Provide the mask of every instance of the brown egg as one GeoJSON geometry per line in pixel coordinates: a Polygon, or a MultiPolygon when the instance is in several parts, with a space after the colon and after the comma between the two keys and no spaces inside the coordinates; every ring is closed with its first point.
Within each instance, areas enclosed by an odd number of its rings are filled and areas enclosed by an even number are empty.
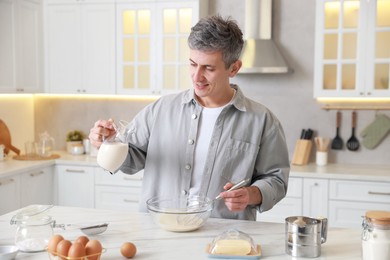
{"type": "Polygon", "coordinates": [[[86,236],[79,236],[75,241],[75,243],[79,243],[83,244],[84,248],[89,241],[89,238],[86,236]]]}
{"type": "Polygon", "coordinates": [[[48,247],[47,249],[50,253],[54,254],[56,253],[56,249],[59,242],[63,240],[64,240],[63,236],[59,235],[60,234],[56,234],[52,236],[48,243],[48,247]]]}
{"type": "Polygon", "coordinates": [[[71,258],[81,259],[81,258],[86,256],[86,250],[83,244],[78,242],[74,242],[69,249],[68,253],[68,257],[71,258]]]}
{"type": "Polygon", "coordinates": [[[125,242],[121,247],[121,249],[120,250],[122,255],[127,258],[131,258],[135,256],[136,255],[137,249],[135,245],[133,243],[129,242],[125,242]]]}
{"type": "Polygon", "coordinates": [[[86,251],[86,255],[95,255],[91,257],[88,257],[89,260],[95,260],[99,259],[99,255],[97,254],[101,253],[103,248],[101,244],[98,240],[90,240],[86,245],[85,247],[86,251]]]}
{"type": "Polygon", "coordinates": [[[65,240],[60,241],[57,246],[56,249],[57,254],[60,256],[62,256],[62,258],[61,257],[58,259],[65,259],[63,257],[67,257],[68,255],[69,250],[72,244],[71,241],[67,240],[63,239],[65,240]]]}

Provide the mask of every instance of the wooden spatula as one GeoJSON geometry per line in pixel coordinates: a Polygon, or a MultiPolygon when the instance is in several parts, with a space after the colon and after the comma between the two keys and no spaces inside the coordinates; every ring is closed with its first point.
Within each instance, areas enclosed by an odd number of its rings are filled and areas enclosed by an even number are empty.
{"type": "Polygon", "coordinates": [[[4,150],[7,155],[10,149],[18,155],[20,154],[20,150],[12,145],[11,142],[11,137],[10,132],[6,124],[1,120],[0,121],[0,144],[2,144],[6,147],[5,148],[4,150]]]}

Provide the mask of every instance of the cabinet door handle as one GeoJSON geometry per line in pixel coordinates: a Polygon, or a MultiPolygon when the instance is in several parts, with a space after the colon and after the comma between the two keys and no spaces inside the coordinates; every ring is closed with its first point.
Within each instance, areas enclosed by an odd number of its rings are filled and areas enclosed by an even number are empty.
{"type": "Polygon", "coordinates": [[[390,192],[378,192],[368,191],[368,194],[373,195],[381,195],[390,196],[390,192]]]}
{"type": "Polygon", "coordinates": [[[124,202],[131,203],[138,203],[138,201],[133,199],[123,199],[124,202]]]}
{"type": "Polygon", "coordinates": [[[64,171],[68,172],[77,173],[85,173],[85,171],[83,170],[67,169],[64,171]]]}
{"type": "Polygon", "coordinates": [[[135,180],[139,181],[137,180],[142,180],[142,177],[123,177],[123,179],[127,181],[135,180]]]}
{"type": "Polygon", "coordinates": [[[34,177],[44,174],[44,172],[42,171],[38,171],[40,172],[30,173],[30,177],[34,177]]]}
{"type": "Polygon", "coordinates": [[[0,182],[0,186],[6,185],[11,183],[14,182],[14,179],[7,179],[9,180],[5,180],[0,182]]]}

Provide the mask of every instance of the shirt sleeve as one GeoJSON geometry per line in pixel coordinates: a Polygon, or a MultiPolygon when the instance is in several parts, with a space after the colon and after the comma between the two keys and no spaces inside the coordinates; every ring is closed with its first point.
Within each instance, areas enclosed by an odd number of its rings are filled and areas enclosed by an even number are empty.
{"type": "Polygon", "coordinates": [[[257,186],[262,194],[262,203],[256,207],[259,212],[267,211],[272,208],[278,202],[285,197],[287,191],[290,168],[288,152],[284,133],[282,127],[277,119],[274,119],[273,125],[266,135],[263,137],[257,158],[255,168],[255,177],[256,181],[251,185],[257,186]]]}

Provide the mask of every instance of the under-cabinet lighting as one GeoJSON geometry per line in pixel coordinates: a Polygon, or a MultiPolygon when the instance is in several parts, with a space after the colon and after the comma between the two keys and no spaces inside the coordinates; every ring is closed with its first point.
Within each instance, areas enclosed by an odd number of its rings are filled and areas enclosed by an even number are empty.
{"type": "Polygon", "coordinates": [[[33,97],[33,95],[31,94],[0,94],[0,100],[8,100],[6,101],[15,100],[28,99],[32,99],[33,97]]]}
{"type": "Polygon", "coordinates": [[[340,97],[340,98],[335,97],[333,98],[317,98],[317,101],[321,103],[355,103],[353,104],[362,103],[369,103],[382,104],[380,103],[386,104],[388,105],[390,101],[390,97],[388,98],[379,97],[377,98],[357,98],[359,97],[353,98],[344,98],[340,97]]]}
{"type": "Polygon", "coordinates": [[[34,94],[32,95],[36,97],[51,98],[55,98],[62,99],[66,98],[73,99],[85,99],[106,100],[136,100],[153,101],[159,98],[161,96],[153,95],[103,95],[95,94],[97,95],[89,94],[81,94],[83,95],[77,94],[34,94]]]}

